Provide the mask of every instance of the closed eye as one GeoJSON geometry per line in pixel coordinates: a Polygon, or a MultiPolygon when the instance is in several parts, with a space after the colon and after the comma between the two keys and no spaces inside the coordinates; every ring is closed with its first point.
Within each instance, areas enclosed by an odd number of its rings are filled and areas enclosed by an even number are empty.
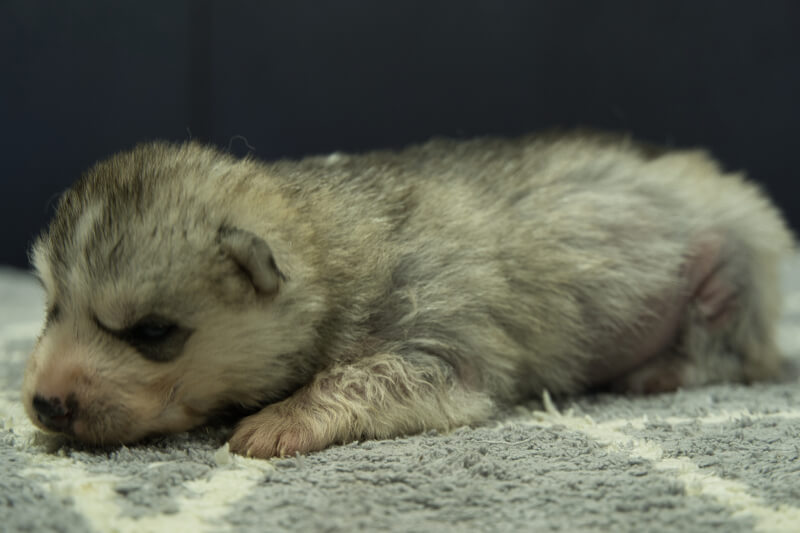
{"type": "Polygon", "coordinates": [[[187,339],[191,336],[192,330],[181,326],[176,323],[164,318],[156,316],[147,316],[129,327],[119,330],[113,330],[104,326],[97,319],[96,321],[99,327],[111,335],[128,344],[139,352],[144,358],[154,362],[167,362],[173,360],[179,356],[187,339]]]}
{"type": "Polygon", "coordinates": [[[141,321],[132,327],[127,329],[122,335],[132,341],[139,343],[158,344],[166,341],[178,328],[175,324],[167,322],[145,321],[141,321]]]}

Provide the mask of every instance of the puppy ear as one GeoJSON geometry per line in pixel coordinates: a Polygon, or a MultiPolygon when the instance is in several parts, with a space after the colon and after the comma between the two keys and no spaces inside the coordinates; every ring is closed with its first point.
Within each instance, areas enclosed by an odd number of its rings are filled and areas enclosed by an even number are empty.
{"type": "Polygon", "coordinates": [[[273,294],[277,291],[281,280],[286,278],[278,268],[268,244],[263,239],[248,231],[236,228],[222,227],[219,231],[218,237],[221,249],[231,257],[248,277],[257,291],[266,294],[273,294]]]}

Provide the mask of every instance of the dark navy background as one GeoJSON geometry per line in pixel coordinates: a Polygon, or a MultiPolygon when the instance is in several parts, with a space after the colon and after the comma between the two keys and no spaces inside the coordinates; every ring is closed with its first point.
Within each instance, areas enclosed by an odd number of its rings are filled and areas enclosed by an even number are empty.
{"type": "Polygon", "coordinates": [[[266,158],[398,146],[440,135],[463,137],[486,134],[513,135],[549,127],[582,125],[619,130],[668,146],[707,146],[731,169],[745,169],[767,188],[798,228],[800,219],[795,170],[800,167],[800,3],[794,1],[674,0],[667,2],[568,0],[506,2],[491,0],[377,2],[373,0],[317,1],[58,1],[6,0],[0,4],[0,106],[2,171],[0,178],[0,264],[26,265],[26,248],[50,215],[54,198],[92,162],[148,138],[203,139],[246,154],[245,137],[256,156],[266,158]]]}

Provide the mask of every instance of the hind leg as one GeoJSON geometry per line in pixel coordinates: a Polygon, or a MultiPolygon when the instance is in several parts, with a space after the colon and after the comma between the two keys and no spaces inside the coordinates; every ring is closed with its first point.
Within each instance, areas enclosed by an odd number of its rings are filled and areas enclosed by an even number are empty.
{"type": "Polygon", "coordinates": [[[611,383],[612,390],[645,393],[656,393],[715,382],[745,382],[776,377],[780,371],[781,359],[775,347],[773,330],[778,315],[776,265],[767,257],[761,257],[715,233],[706,235],[695,243],[687,257],[681,275],[687,287],[680,328],[672,343],[655,355],[611,383]]]}

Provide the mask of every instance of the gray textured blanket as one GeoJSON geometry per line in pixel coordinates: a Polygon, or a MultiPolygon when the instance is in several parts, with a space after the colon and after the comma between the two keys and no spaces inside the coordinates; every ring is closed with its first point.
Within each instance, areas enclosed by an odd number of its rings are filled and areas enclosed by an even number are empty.
{"type": "MultiPolygon", "coordinates": [[[[0,531],[171,531],[340,531],[365,530],[424,531],[726,531],[800,531],[800,383],[718,386],[650,397],[590,396],[555,405],[547,399],[517,408],[483,427],[376,442],[356,443],[297,458],[268,461],[250,460],[229,454],[224,444],[229,428],[219,427],[153,440],[140,445],[102,451],[83,449],[37,432],[28,421],[18,400],[24,362],[41,325],[41,292],[29,275],[0,269],[0,531]]],[[[787,354],[800,356],[800,261],[787,274],[786,315],[780,339],[787,354]]]]}

